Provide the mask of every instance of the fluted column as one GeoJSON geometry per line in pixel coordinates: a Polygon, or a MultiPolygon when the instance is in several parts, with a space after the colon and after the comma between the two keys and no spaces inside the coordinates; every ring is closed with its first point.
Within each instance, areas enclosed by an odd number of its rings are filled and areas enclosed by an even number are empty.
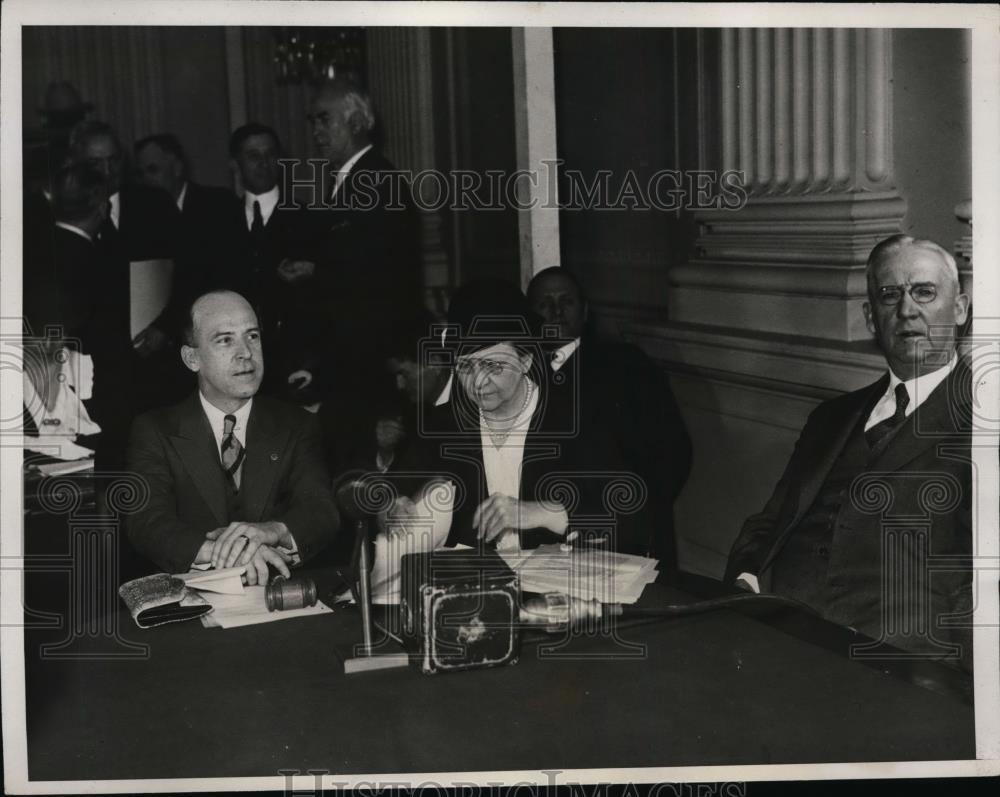
{"type": "Polygon", "coordinates": [[[672,271],[671,320],[712,323],[725,318],[725,326],[763,332],[794,334],[847,342],[868,339],[861,310],[865,292],[864,262],[875,242],[899,230],[906,206],[895,187],[892,155],[891,32],[885,30],[819,29],[745,29],[721,31],[719,77],[722,171],[738,171],[747,202],[736,210],[706,210],[695,213],[700,226],[696,257],[672,271]]]}
{"type": "MultiPolygon", "coordinates": [[[[434,110],[430,29],[424,28],[373,28],[367,30],[367,47],[369,84],[384,137],[385,153],[398,168],[417,173],[435,168],[434,110]]],[[[447,286],[449,282],[448,260],[443,245],[442,219],[439,211],[420,210],[424,286],[432,293],[447,286]]],[[[440,187],[436,180],[419,180],[416,188],[429,194],[426,204],[433,205],[440,187]]]]}

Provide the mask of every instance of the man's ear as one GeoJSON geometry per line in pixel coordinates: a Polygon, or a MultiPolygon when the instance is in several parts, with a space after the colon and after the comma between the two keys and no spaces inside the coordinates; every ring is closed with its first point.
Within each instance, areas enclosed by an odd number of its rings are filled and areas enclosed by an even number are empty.
{"type": "Polygon", "coordinates": [[[186,344],[181,346],[180,351],[182,360],[187,368],[196,374],[200,369],[200,362],[197,349],[186,344]]]}
{"type": "Polygon", "coordinates": [[[865,317],[866,327],[871,334],[876,334],[876,330],[875,321],[871,310],[871,306],[869,302],[865,302],[863,305],[863,312],[865,317]]]}
{"type": "Polygon", "coordinates": [[[955,314],[956,318],[956,326],[962,326],[967,321],[970,304],[970,299],[967,294],[961,293],[956,296],[955,314]]]}

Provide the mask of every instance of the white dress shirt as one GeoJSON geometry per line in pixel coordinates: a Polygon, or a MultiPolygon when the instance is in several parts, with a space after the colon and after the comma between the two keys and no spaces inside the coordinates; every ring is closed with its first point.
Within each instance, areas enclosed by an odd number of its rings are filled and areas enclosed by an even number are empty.
{"type": "MultiPolygon", "coordinates": [[[[183,212],[184,201],[185,201],[188,184],[189,183],[185,182],[176,200],[176,204],[179,210],[183,212]]],[[[252,212],[252,202],[251,204],[251,214],[252,212]]]]}
{"type": "MultiPolygon", "coordinates": [[[[947,377],[957,365],[957,353],[952,356],[948,364],[924,375],[903,381],[890,369],[889,374],[890,378],[888,387],[871,412],[864,427],[866,431],[879,423],[892,417],[896,411],[896,401],[895,394],[896,386],[903,383],[910,399],[905,411],[905,417],[909,417],[947,377]]],[[[748,584],[754,592],[760,592],[758,579],[756,575],[748,573],[741,573],[738,578],[748,584]]]]}
{"type": "Polygon", "coordinates": [[[120,209],[120,192],[116,192],[109,197],[109,206],[110,204],[109,218],[116,229],[119,229],[120,209]]]}
{"type": "Polygon", "coordinates": [[[245,404],[233,413],[225,413],[210,403],[204,395],[199,391],[199,397],[204,411],[212,429],[216,444],[216,449],[219,455],[221,465],[221,446],[224,433],[225,417],[228,414],[234,415],[236,419],[234,430],[234,435],[241,445],[246,449],[246,430],[252,403],[252,397],[245,404]]]}
{"type": "MultiPolygon", "coordinates": [[[[531,392],[530,398],[513,423],[505,440],[499,447],[494,444],[489,426],[481,415],[481,441],[488,494],[499,493],[516,499],[520,498],[521,474],[525,439],[529,429],[531,420],[538,406],[539,398],[537,386],[529,379],[527,383],[531,392]]],[[[519,536],[516,529],[511,529],[502,533],[497,542],[497,549],[502,550],[519,550],[519,536]]]]}
{"type": "Polygon", "coordinates": [[[269,191],[263,194],[257,195],[247,191],[244,195],[245,216],[248,230],[252,228],[254,213],[253,208],[255,200],[259,202],[264,225],[266,225],[279,202],[281,194],[277,185],[269,191]]]}
{"type": "Polygon", "coordinates": [[[361,149],[345,162],[343,166],[339,169],[335,175],[335,182],[334,187],[331,193],[331,199],[336,196],[341,186],[353,167],[360,158],[371,149],[373,145],[369,144],[361,149]]]}
{"type": "MultiPolygon", "coordinates": [[[[232,413],[226,413],[219,409],[209,402],[199,390],[199,397],[204,411],[212,429],[221,467],[221,446],[224,433],[225,421],[225,415],[230,414],[235,416],[236,420],[233,433],[242,446],[246,449],[246,432],[248,420],[252,405],[252,398],[236,411],[232,413]]],[[[294,536],[289,528],[289,535],[293,541],[291,547],[280,545],[276,547],[292,556],[292,564],[298,564],[300,560],[294,536]]]]}
{"type": "Polygon", "coordinates": [[[550,361],[550,366],[553,372],[558,372],[568,360],[577,350],[580,346],[581,340],[578,336],[577,338],[562,346],[554,352],[550,361]]]}
{"type": "Polygon", "coordinates": [[[84,230],[78,227],[62,221],[56,221],[55,226],[71,232],[84,238],[89,242],[93,241],[92,236],[84,230]]]}
{"type": "Polygon", "coordinates": [[[897,385],[903,384],[910,399],[905,411],[905,417],[909,417],[930,395],[952,371],[957,363],[957,354],[954,354],[948,364],[924,375],[903,381],[890,370],[889,374],[890,380],[886,391],[876,404],[865,424],[865,431],[877,424],[892,417],[896,410],[895,390],[897,385]]]}

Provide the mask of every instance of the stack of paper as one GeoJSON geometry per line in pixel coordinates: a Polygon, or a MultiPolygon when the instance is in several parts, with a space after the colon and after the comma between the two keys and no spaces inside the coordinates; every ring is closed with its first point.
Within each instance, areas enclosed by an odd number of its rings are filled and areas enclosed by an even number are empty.
{"type": "Polygon", "coordinates": [[[200,618],[205,627],[233,628],[248,625],[284,620],[298,617],[332,613],[332,609],[320,602],[311,607],[270,612],[267,608],[265,598],[265,586],[246,586],[242,594],[215,594],[205,597],[214,609],[200,618]]]}
{"type": "Polygon", "coordinates": [[[559,545],[548,545],[529,551],[518,551],[511,554],[500,552],[507,563],[519,576],[522,591],[542,593],[555,592],[586,600],[596,600],[602,603],[632,604],[638,600],[646,584],[653,582],[657,575],[655,559],[590,548],[576,548],[566,549],[559,545]]]}
{"type": "Polygon", "coordinates": [[[198,594],[209,593],[202,596],[212,607],[212,611],[200,618],[205,627],[231,628],[332,612],[330,608],[321,602],[311,607],[270,612],[266,606],[265,586],[244,586],[241,577],[247,566],[214,570],[196,570],[176,576],[184,581],[189,588],[197,590],[198,594]]]}

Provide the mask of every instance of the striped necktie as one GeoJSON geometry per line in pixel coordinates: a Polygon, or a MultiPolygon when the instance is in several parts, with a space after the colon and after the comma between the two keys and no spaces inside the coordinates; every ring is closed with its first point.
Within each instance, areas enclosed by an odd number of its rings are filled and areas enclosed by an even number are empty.
{"type": "Polygon", "coordinates": [[[224,416],[224,430],[220,448],[222,465],[231,488],[236,493],[240,488],[242,464],[245,458],[245,450],[234,434],[236,419],[232,414],[224,416]]]}

